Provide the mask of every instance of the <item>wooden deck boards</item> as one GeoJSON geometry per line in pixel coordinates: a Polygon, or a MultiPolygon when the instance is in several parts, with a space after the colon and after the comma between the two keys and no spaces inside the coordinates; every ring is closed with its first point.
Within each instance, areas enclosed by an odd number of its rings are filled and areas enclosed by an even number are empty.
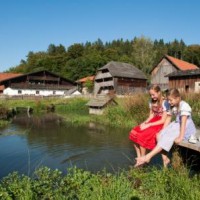
{"type": "Polygon", "coordinates": [[[179,146],[194,150],[200,152],[200,140],[199,142],[200,136],[200,129],[198,129],[196,135],[197,139],[198,139],[196,144],[189,143],[188,141],[182,141],[179,145],[179,146]]]}

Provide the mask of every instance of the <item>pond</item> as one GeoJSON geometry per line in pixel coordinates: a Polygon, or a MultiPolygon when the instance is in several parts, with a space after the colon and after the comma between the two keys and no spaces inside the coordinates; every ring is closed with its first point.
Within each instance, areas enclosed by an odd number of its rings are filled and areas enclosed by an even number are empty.
{"type": "Polygon", "coordinates": [[[0,173],[0,179],[9,173],[15,171],[31,176],[34,170],[42,166],[46,166],[52,169],[58,169],[66,173],[67,168],[75,166],[89,171],[96,172],[105,169],[109,172],[116,172],[122,169],[127,169],[134,164],[135,153],[131,144],[128,139],[128,134],[129,130],[125,129],[105,127],[105,126],[93,124],[89,124],[86,126],[76,126],[62,122],[62,119],[54,114],[48,114],[41,116],[37,116],[17,115],[9,126],[2,130],[0,136],[0,164],[1,168],[0,173]]]}

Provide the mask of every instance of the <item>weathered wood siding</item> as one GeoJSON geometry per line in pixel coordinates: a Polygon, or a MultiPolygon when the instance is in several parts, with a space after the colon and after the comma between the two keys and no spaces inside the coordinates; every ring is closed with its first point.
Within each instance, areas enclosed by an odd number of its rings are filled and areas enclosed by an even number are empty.
{"type": "Polygon", "coordinates": [[[200,84],[200,76],[184,76],[180,77],[169,77],[169,87],[172,88],[176,88],[180,90],[182,92],[199,92],[198,89],[197,84],[200,84]],[[195,90],[195,86],[196,84],[196,88],[195,90]]]}
{"type": "Polygon", "coordinates": [[[107,78],[107,81],[106,79],[96,80],[94,86],[94,95],[104,93],[115,94],[113,93],[119,94],[123,94],[136,92],[140,92],[145,91],[147,85],[147,81],[145,80],[129,78],[115,78],[117,77],[111,79],[111,80],[107,78]]]}
{"type": "Polygon", "coordinates": [[[100,71],[99,71],[95,77],[94,88],[94,95],[96,95],[102,93],[108,93],[107,91],[110,87],[113,91],[114,89],[114,80],[111,74],[107,71],[104,72],[100,71]]]}
{"type": "Polygon", "coordinates": [[[158,84],[161,88],[163,90],[168,88],[169,80],[169,78],[165,76],[175,71],[177,71],[177,69],[165,58],[163,59],[162,59],[160,63],[154,68],[151,74],[151,84],[158,84]]]}
{"type": "Polygon", "coordinates": [[[145,90],[147,85],[147,84],[146,80],[137,79],[121,78],[117,78],[117,82],[116,91],[117,94],[124,94],[128,93],[141,92],[145,90]]]}
{"type": "Polygon", "coordinates": [[[104,110],[103,108],[91,108],[90,106],[89,110],[89,114],[102,115],[104,110]]]}
{"type": "Polygon", "coordinates": [[[143,91],[146,87],[147,85],[147,81],[146,77],[142,71],[133,66],[129,64],[125,63],[110,62],[99,70],[95,78],[94,89],[94,95],[100,94],[102,93],[107,94],[111,93],[120,94],[131,93],[139,91],[143,91]]]}

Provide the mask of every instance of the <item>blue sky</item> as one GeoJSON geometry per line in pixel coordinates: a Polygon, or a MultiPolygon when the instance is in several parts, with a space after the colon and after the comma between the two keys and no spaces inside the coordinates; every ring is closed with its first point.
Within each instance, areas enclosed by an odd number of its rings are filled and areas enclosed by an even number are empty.
{"type": "Polygon", "coordinates": [[[100,38],[103,42],[110,41],[121,38],[131,40],[135,37],[145,36],[151,39],[164,39],[165,42],[173,41],[175,38],[179,40],[183,39],[186,44],[200,44],[200,0],[169,0],[165,1],[159,0],[0,0],[0,71],[6,70],[19,64],[21,59],[25,59],[29,51],[37,52],[38,51],[46,51],[50,43],[57,45],[61,44],[67,47],[75,43],[84,43],[87,41],[93,42],[100,38]]]}

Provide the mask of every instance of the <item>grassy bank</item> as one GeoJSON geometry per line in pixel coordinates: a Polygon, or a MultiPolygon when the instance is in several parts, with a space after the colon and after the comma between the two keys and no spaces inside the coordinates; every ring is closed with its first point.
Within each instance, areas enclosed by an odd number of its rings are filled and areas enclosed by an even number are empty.
{"type": "Polygon", "coordinates": [[[29,107],[33,108],[34,114],[40,113],[42,112],[46,112],[49,105],[54,104],[55,106],[56,113],[62,116],[66,121],[71,123],[75,125],[83,125],[90,122],[98,123],[111,126],[120,127],[126,127],[130,128],[146,118],[148,111],[148,104],[144,105],[144,101],[148,101],[147,95],[143,95],[132,97],[128,96],[124,98],[116,98],[117,106],[109,106],[105,109],[104,114],[100,116],[96,115],[89,115],[89,108],[85,105],[90,100],[87,98],[72,98],[68,99],[60,98],[53,98],[38,100],[25,100],[21,99],[17,100],[3,100],[6,102],[2,102],[3,107],[7,109],[18,107],[29,107]],[[142,97],[143,101],[140,101],[142,97]],[[140,115],[137,114],[139,111],[140,115]]]}
{"type": "Polygon", "coordinates": [[[69,99],[62,104],[56,106],[56,112],[60,114],[64,117],[66,121],[76,124],[81,125],[79,124],[84,124],[89,122],[93,122],[111,126],[119,127],[130,128],[134,126],[144,120],[147,116],[149,112],[148,111],[148,104],[144,105],[144,101],[148,101],[148,97],[145,95],[138,95],[136,96],[128,96],[124,98],[116,98],[117,105],[115,106],[109,106],[105,109],[104,114],[99,116],[97,115],[90,115],[89,112],[89,108],[85,105],[88,101],[88,99],[81,98],[69,99]],[[140,113],[139,115],[136,113],[140,113]]]}
{"type": "MultiPolygon", "coordinates": [[[[148,116],[149,112],[148,103],[150,97],[146,94],[135,94],[137,95],[126,96],[122,98],[114,98],[118,104],[115,106],[109,106],[105,109],[104,114],[100,116],[94,115],[89,115],[89,110],[86,104],[90,99],[84,98],[72,98],[68,99],[60,98],[53,98],[38,100],[22,100],[24,99],[16,100],[3,100],[6,102],[1,102],[1,106],[8,108],[21,107],[25,107],[29,106],[33,108],[34,113],[39,113],[47,110],[47,107],[52,104],[54,104],[56,109],[56,113],[60,114],[67,121],[76,125],[83,125],[90,122],[100,123],[106,125],[118,127],[130,128],[142,122],[148,116]]],[[[191,105],[193,112],[193,118],[196,125],[200,127],[200,94],[186,94],[182,97],[191,105]]]]}
{"type": "Polygon", "coordinates": [[[200,189],[199,191],[200,180],[198,176],[189,177],[188,171],[183,169],[175,170],[158,170],[153,168],[149,169],[145,169],[124,171],[114,174],[106,173],[105,171],[94,174],[90,172],[74,168],[68,170],[67,175],[63,175],[59,170],[51,170],[45,167],[37,170],[31,178],[23,175],[20,175],[15,172],[2,179],[0,186],[0,198],[5,200],[14,199],[25,199],[29,200],[36,199],[57,199],[90,200],[97,200],[95,199],[104,200],[126,200],[130,199],[135,200],[143,199],[154,200],[183,200],[198,200],[200,196],[200,189]]]}

